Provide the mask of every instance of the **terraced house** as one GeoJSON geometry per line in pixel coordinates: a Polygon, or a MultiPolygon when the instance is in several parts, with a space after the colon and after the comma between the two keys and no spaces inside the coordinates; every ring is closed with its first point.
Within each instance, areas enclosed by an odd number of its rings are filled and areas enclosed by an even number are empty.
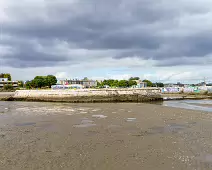
{"type": "Polygon", "coordinates": [[[60,82],[60,84],[67,85],[81,85],[85,88],[90,88],[98,86],[97,85],[97,81],[93,80],[91,80],[85,79],[87,80],[83,79],[83,80],[74,79],[72,80],[64,80],[60,82]]]}
{"type": "Polygon", "coordinates": [[[0,78],[0,88],[2,88],[6,85],[11,85],[15,88],[19,87],[18,86],[18,81],[9,81],[8,78],[0,78]]]}

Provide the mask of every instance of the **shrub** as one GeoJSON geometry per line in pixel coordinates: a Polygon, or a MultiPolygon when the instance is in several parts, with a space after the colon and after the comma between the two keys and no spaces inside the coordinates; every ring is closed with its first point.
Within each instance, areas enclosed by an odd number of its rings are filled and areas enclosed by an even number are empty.
{"type": "Polygon", "coordinates": [[[11,85],[5,85],[4,88],[4,90],[14,90],[14,87],[11,85]]]}

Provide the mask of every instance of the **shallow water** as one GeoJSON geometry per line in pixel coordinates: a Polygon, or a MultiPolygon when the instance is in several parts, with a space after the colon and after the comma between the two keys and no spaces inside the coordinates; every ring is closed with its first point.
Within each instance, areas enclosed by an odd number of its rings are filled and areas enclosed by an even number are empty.
{"type": "Polygon", "coordinates": [[[171,100],[169,101],[165,101],[162,103],[158,103],[164,106],[180,108],[195,110],[210,112],[212,112],[212,100],[179,100],[173,101],[175,100],[171,100]]]}
{"type": "Polygon", "coordinates": [[[23,123],[19,123],[15,124],[17,126],[27,126],[36,125],[36,123],[34,122],[27,122],[23,123]]]}

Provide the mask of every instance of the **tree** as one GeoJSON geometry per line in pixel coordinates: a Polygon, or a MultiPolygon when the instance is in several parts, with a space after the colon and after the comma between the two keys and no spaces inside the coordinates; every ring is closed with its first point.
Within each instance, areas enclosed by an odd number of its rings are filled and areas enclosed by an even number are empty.
{"type": "Polygon", "coordinates": [[[110,79],[108,80],[104,80],[102,83],[103,87],[105,85],[107,85],[111,87],[114,85],[114,81],[116,80],[110,79]]]}
{"type": "Polygon", "coordinates": [[[118,87],[118,86],[119,81],[118,80],[114,80],[112,84],[112,87],[118,87]]]}
{"type": "Polygon", "coordinates": [[[128,80],[140,80],[140,78],[138,77],[132,77],[128,80]]]}
{"type": "Polygon", "coordinates": [[[154,87],[164,87],[164,84],[160,82],[156,82],[155,84],[154,82],[154,87]]]}
{"type": "Polygon", "coordinates": [[[147,83],[147,87],[152,87],[153,85],[153,83],[149,80],[144,80],[141,82],[146,82],[147,83]]]}
{"type": "Polygon", "coordinates": [[[120,87],[124,87],[123,88],[129,87],[128,81],[126,80],[120,80],[118,83],[119,88],[120,87]]]}
{"type": "Polygon", "coordinates": [[[29,82],[28,80],[25,84],[26,89],[31,89],[32,88],[30,80],[29,82]]]}
{"type": "Polygon", "coordinates": [[[97,82],[97,87],[102,87],[102,82],[101,84],[98,80],[97,82]]]}
{"type": "Polygon", "coordinates": [[[1,73],[0,76],[0,78],[8,78],[8,81],[11,81],[12,79],[11,74],[7,73],[1,73]]]}
{"type": "Polygon", "coordinates": [[[24,82],[22,81],[18,81],[18,86],[21,88],[23,88],[24,84],[24,82]]]}
{"type": "Polygon", "coordinates": [[[85,78],[82,80],[87,81],[89,80],[88,77],[83,77],[85,78]]]}
{"type": "Polygon", "coordinates": [[[47,86],[47,81],[46,77],[42,76],[36,76],[32,81],[31,83],[33,84],[35,88],[39,88],[47,86]]]}
{"type": "Polygon", "coordinates": [[[128,83],[129,87],[134,86],[132,85],[137,85],[137,82],[133,80],[129,80],[128,83]]]}
{"type": "Polygon", "coordinates": [[[13,85],[5,85],[4,88],[4,90],[13,90],[14,89],[13,85]]]}
{"type": "Polygon", "coordinates": [[[52,75],[48,75],[46,78],[46,83],[49,88],[51,88],[52,85],[56,85],[57,83],[57,78],[56,77],[52,75]]]}
{"type": "Polygon", "coordinates": [[[7,74],[4,74],[4,78],[8,78],[8,81],[11,81],[12,79],[11,75],[9,73],[5,73],[7,74]]]}
{"type": "Polygon", "coordinates": [[[26,87],[27,89],[36,88],[41,88],[45,87],[43,88],[47,87],[51,88],[51,86],[56,84],[57,83],[57,79],[56,77],[52,75],[47,75],[49,76],[37,76],[31,81],[26,82],[26,87]]]}

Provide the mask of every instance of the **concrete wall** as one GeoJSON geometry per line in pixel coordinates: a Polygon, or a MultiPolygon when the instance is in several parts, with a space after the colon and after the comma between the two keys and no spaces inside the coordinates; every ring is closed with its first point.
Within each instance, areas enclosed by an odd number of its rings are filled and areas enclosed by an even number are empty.
{"type": "Polygon", "coordinates": [[[198,86],[192,87],[193,86],[189,87],[167,87],[161,88],[161,92],[164,93],[168,94],[177,93],[202,93],[206,92],[210,93],[211,90],[212,92],[212,88],[208,86],[198,86]]]}
{"type": "Polygon", "coordinates": [[[68,90],[17,90],[13,98],[16,100],[21,100],[40,101],[51,101],[72,102],[141,102],[157,100],[161,100],[160,89],[156,88],[145,88],[143,89],[90,89],[68,90]]]}

